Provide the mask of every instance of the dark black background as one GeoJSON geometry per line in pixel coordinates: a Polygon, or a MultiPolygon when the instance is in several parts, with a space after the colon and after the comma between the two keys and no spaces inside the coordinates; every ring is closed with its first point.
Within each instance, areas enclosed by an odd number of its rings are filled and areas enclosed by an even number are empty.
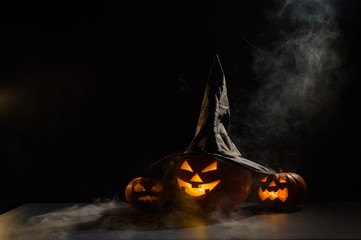
{"type": "MultiPolygon", "coordinates": [[[[270,26],[264,12],[275,7],[274,1],[222,1],[211,3],[197,1],[139,2],[115,4],[99,3],[76,4],[63,2],[41,3],[29,3],[25,5],[8,4],[1,7],[0,22],[1,40],[0,53],[0,210],[4,211],[18,204],[29,202],[91,201],[97,198],[113,198],[117,193],[122,200],[124,188],[131,179],[138,176],[151,163],[172,152],[184,150],[192,139],[196,126],[205,84],[210,66],[215,55],[219,53],[226,76],[231,107],[231,111],[241,112],[248,102],[235,102],[241,92],[246,100],[256,92],[258,87],[252,68],[252,54],[255,50],[250,44],[261,47],[267,46],[274,36],[267,36],[270,26]]],[[[306,179],[309,187],[309,200],[360,200],[359,182],[359,148],[360,124],[359,105],[360,85],[359,81],[360,71],[359,3],[355,1],[339,1],[337,9],[339,13],[339,23],[344,42],[345,69],[347,78],[340,91],[340,103],[335,114],[301,146],[295,146],[302,154],[295,170],[306,179]]],[[[239,148],[245,156],[252,159],[252,154],[245,149],[239,148]]]]}

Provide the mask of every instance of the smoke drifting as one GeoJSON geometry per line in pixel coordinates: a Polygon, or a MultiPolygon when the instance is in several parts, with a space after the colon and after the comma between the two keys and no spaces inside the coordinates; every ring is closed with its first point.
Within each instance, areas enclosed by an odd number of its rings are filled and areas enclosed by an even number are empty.
{"type": "Polygon", "coordinates": [[[341,70],[344,63],[342,39],[337,24],[337,13],[334,1],[325,1],[317,0],[301,1],[290,0],[279,3],[275,10],[266,12],[266,17],[270,23],[269,32],[265,32],[263,37],[268,41],[265,48],[257,48],[253,55],[253,69],[260,88],[257,93],[251,98],[249,107],[240,118],[244,129],[239,140],[241,147],[252,159],[274,167],[282,167],[292,170],[296,169],[302,146],[309,144],[308,140],[318,127],[331,118],[338,110],[339,95],[340,87],[345,83],[345,73],[341,70]]]}
{"type": "Polygon", "coordinates": [[[0,238],[3,239],[69,239],[69,232],[80,222],[95,220],[101,213],[103,210],[114,208],[117,206],[112,202],[107,202],[105,203],[82,205],[74,205],[70,207],[59,209],[55,211],[50,208],[45,204],[41,205],[41,209],[46,213],[37,215],[30,217],[33,209],[37,208],[36,204],[32,206],[26,206],[19,210],[4,216],[0,221],[1,225],[0,238]]]}
{"type": "Polygon", "coordinates": [[[140,211],[122,202],[109,201],[90,204],[82,204],[65,207],[66,204],[57,206],[54,204],[47,206],[46,204],[40,205],[34,204],[23,207],[5,216],[0,219],[0,239],[20,239],[24,240],[29,239],[57,239],[61,240],[70,239],[95,239],[100,235],[106,239],[165,239],[173,238],[176,239],[208,239],[210,236],[218,238],[226,239],[247,234],[258,227],[254,226],[249,223],[242,223],[238,221],[253,216],[252,212],[248,210],[246,205],[232,212],[214,212],[206,214],[194,214],[174,209],[165,212],[149,213],[140,211]],[[222,232],[207,233],[212,230],[212,226],[224,223],[218,229],[222,232]],[[175,231],[181,228],[181,234],[175,231]],[[43,214],[33,215],[40,212],[44,212],[43,214]],[[244,228],[248,229],[245,233],[244,228]]]}

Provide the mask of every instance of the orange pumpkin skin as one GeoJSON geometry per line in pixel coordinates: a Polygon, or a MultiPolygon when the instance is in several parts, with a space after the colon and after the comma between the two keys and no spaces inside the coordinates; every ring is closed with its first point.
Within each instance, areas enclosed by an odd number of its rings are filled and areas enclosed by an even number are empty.
{"type": "Polygon", "coordinates": [[[157,211],[170,199],[169,188],[163,181],[158,179],[152,178],[147,178],[139,177],[132,180],[127,186],[125,190],[125,194],[126,200],[132,206],[141,210],[148,211],[157,211]]]}
{"type": "MultiPolygon", "coordinates": [[[[250,171],[243,168],[232,166],[227,164],[219,157],[203,154],[189,155],[181,159],[175,169],[173,182],[181,196],[182,201],[187,201],[190,200],[198,205],[201,209],[206,211],[221,210],[229,210],[233,209],[246,200],[252,189],[252,179],[250,171]]],[[[188,204],[184,202],[183,205],[188,204]]]]}
{"type": "Polygon", "coordinates": [[[264,175],[257,178],[253,187],[252,194],[254,198],[259,205],[266,208],[275,209],[282,209],[293,208],[304,200],[307,194],[307,186],[305,180],[299,175],[295,173],[289,172],[282,172],[272,175],[264,175]]]}

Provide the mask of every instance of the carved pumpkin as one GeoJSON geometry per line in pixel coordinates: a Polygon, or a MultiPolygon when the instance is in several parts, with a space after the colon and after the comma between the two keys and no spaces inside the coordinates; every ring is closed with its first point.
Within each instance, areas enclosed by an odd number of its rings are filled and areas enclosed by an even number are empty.
{"type": "Polygon", "coordinates": [[[280,172],[273,175],[263,176],[259,178],[254,186],[253,191],[256,201],[262,206],[273,208],[291,208],[302,202],[306,196],[307,191],[307,187],[305,182],[303,178],[296,173],[286,172],[280,172]]]}
{"type": "Polygon", "coordinates": [[[149,211],[153,211],[159,209],[166,202],[170,199],[168,190],[168,186],[162,181],[158,179],[152,178],[147,178],[139,177],[132,180],[127,186],[125,192],[125,196],[128,203],[134,207],[143,210],[149,211]]]}
{"type": "Polygon", "coordinates": [[[176,167],[175,171],[174,180],[175,184],[182,195],[189,199],[195,200],[203,210],[229,210],[234,208],[244,201],[247,198],[251,191],[252,185],[252,180],[250,171],[240,167],[237,167],[226,164],[221,158],[206,154],[197,154],[193,155],[188,155],[182,159],[176,167]]]}

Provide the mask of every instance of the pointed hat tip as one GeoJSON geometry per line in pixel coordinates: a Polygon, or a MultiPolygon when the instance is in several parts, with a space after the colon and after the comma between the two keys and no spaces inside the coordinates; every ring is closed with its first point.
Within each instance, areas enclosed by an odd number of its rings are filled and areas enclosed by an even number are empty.
{"type": "Polygon", "coordinates": [[[208,79],[212,81],[219,80],[223,80],[224,82],[224,73],[222,65],[218,54],[215,55],[217,56],[215,56],[212,64],[211,69],[209,73],[208,79]],[[214,78],[213,79],[213,80],[210,79],[214,78]]]}
{"type": "Polygon", "coordinates": [[[215,65],[215,64],[219,65],[222,70],[223,73],[223,70],[219,55],[217,53],[216,56],[214,58],[213,65],[215,65]]]}

